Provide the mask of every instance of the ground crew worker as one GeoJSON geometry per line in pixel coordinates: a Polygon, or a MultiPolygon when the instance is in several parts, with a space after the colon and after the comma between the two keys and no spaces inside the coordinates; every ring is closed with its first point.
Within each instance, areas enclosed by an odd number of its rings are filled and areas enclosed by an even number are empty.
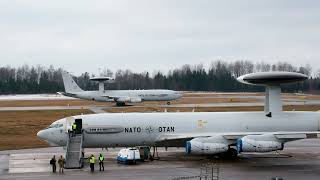
{"type": "Polygon", "coordinates": [[[55,154],[51,160],[50,159],[50,164],[52,167],[52,172],[55,173],[56,173],[56,163],[55,154]]]}
{"type": "Polygon", "coordinates": [[[59,173],[64,173],[64,170],[62,169],[64,169],[65,161],[65,160],[62,155],[61,155],[58,161],[59,167],[59,173]]]}
{"type": "Polygon", "coordinates": [[[89,160],[91,172],[94,172],[94,167],[96,159],[95,158],[93,154],[92,153],[89,160]]]}
{"type": "Polygon", "coordinates": [[[76,130],[77,126],[75,122],[72,124],[72,133],[74,137],[76,133],[76,130]]]}
{"type": "Polygon", "coordinates": [[[103,157],[102,153],[100,153],[99,158],[99,171],[101,171],[101,168],[103,172],[104,170],[104,161],[103,163],[104,159],[104,155],[103,157]]]}

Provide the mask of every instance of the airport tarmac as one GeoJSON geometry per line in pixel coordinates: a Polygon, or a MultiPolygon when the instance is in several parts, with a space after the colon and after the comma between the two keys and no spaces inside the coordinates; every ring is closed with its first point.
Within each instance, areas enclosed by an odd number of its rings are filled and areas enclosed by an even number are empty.
{"type": "Polygon", "coordinates": [[[68,97],[58,94],[12,94],[9,95],[0,95],[0,101],[13,100],[71,100],[76,98],[68,97]]]}
{"type": "MultiPolygon", "coordinates": [[[[64,149],[55,147],[51,148],[32,149],[8,151],[0,151],[0,180],[25,179],[32,179],[36,180],[45,179],[59,179],[82,180],[91,178],[96,179],[175,179],[181,179],[200,175],[200,168],[203,164],[212,163],[217,164],[219,171],[219,179],[223,180],[242,179],[254,180],[261,179],[270,179],[274,177],[282,177],[283,179],[298,180],[302,179],[315,180],[320,178],[320,140],[316,139],[308,139],[287,143],[284,151],[260,154],[256,153],[241,154],[237,160],[232,160],[212,159],[202,156],[186,156],[183,148],[170,148],[166,152],[163,148],[159,148],[159,152],[160,160],[142,162],[135,165],[118,165],[115,159],[119,149],[110,149],[103,151],[106,157],[105,168],[105,172],[96,171],[95,173],[91,174],[87,165],[83,169],[65,170],[65,174],[54,174],[50,172],[49,159],[54,155],[64,154],[64,149]]],[[[87,156],[93,153],[97,155],[102,149],[86,149],[87,156]]]]}

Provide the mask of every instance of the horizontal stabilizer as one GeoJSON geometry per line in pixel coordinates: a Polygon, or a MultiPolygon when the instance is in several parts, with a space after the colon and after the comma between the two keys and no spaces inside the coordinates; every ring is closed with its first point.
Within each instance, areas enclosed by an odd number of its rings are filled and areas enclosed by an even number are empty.
{"type": "Polygon", "coordinates": [[[65,96],[73,97],[77,94],[73,93],[61,92],[57,92],[57,94],[65,96]]]}

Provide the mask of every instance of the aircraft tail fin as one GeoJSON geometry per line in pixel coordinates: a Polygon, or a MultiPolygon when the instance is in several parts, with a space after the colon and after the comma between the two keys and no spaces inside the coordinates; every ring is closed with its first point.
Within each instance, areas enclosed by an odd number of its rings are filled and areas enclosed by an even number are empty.
{"type": "Polygon", "coordinates": [[[63,81],[65,89],[65,92],[68,93],[72,93],[79,92],[83,91],[77,84],[73,79],[71,75],[68,72],[64,71],[63,70],[62,75],[63,81]]]}

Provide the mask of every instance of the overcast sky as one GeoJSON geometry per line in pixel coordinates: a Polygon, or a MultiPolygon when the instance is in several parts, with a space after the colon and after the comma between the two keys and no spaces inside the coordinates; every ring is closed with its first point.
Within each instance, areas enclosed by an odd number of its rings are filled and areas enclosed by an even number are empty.
{"type": "Polygon", "coordinates": [[[297,66],[301,65],[310,64],[314,70],[320,69],[320,1],[314,0],[236,0],[232,1],[196,0],[109,0],[0,0],[0,66],[19,66],[25,64],[50,66],[61,67],[76,74],[84,72],[98,73],[99,67],[115,70],[128,68],[136,72],[160,70],[165,71],[175,68],[187,63],[192,64],[202,63],[208,66],[211,61],[219,58],[231,61],[242,59],[247,59],[256,62],[263,61],[271,63],[282,61],[286,61],[297,66]]]}

